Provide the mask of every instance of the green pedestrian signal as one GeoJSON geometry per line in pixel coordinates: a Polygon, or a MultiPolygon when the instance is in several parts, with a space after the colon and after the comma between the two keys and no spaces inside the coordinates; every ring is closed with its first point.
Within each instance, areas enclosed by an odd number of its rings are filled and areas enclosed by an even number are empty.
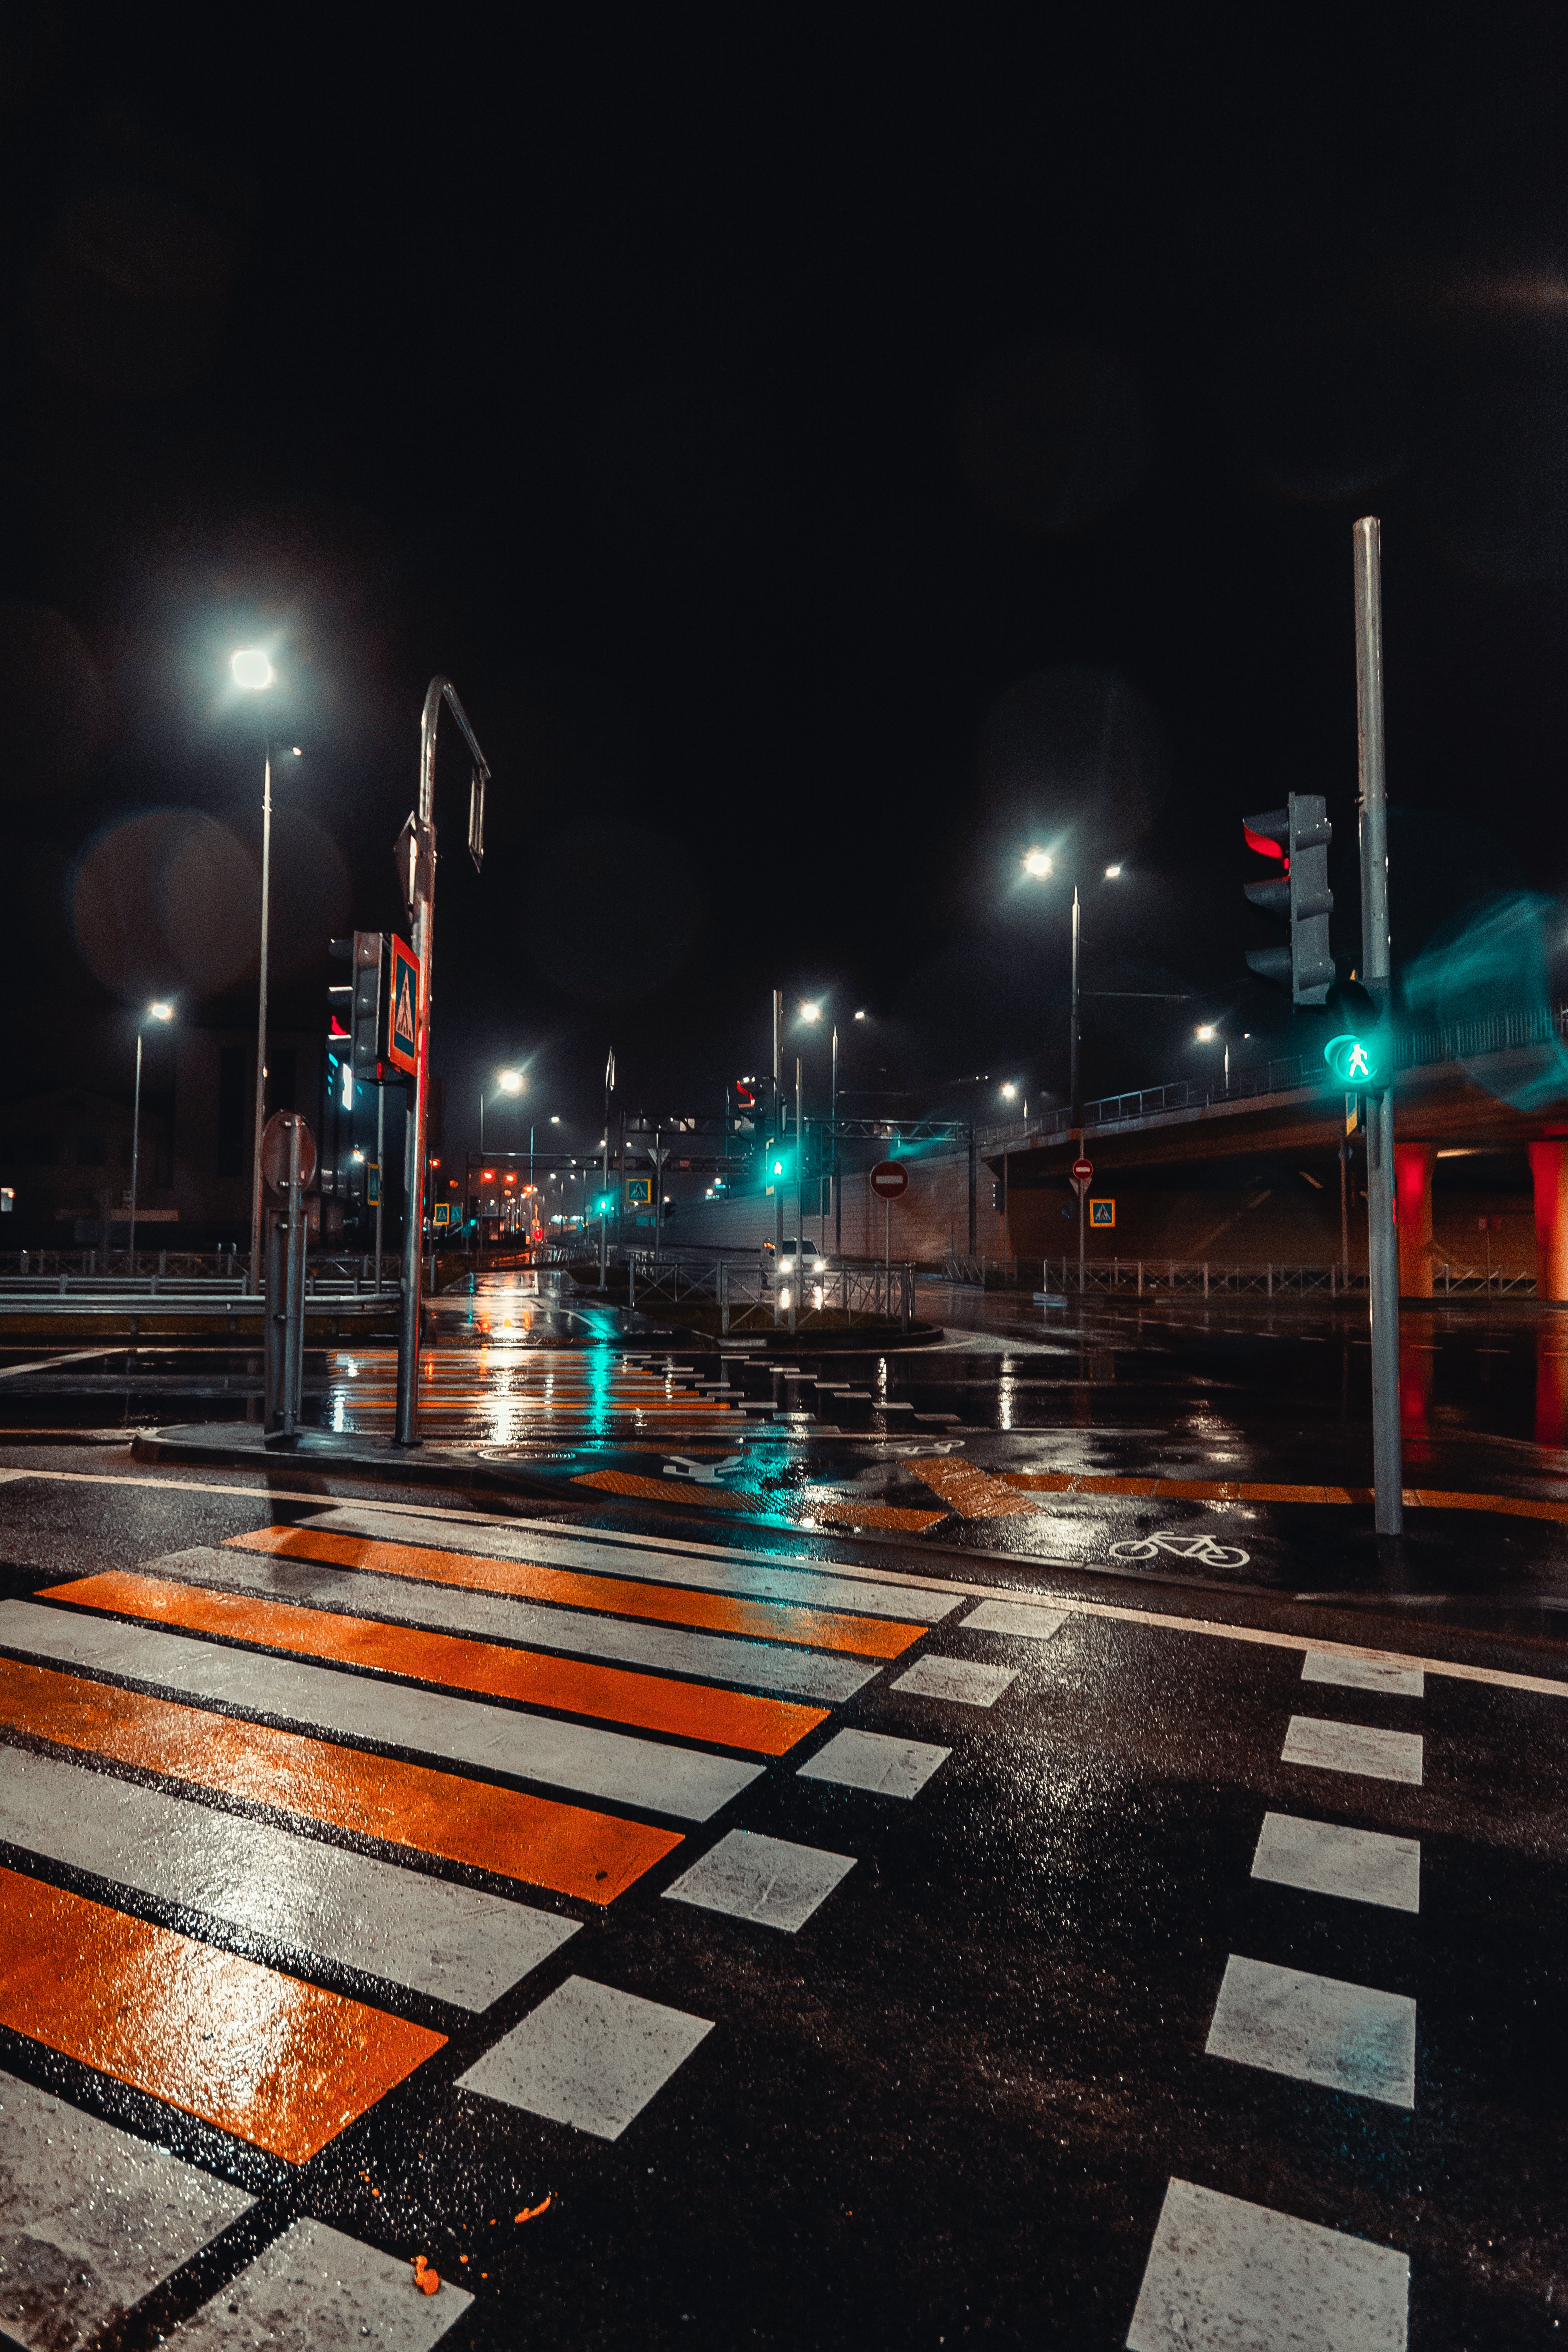
{"type": "Polygon", "coordinates": [[[1366,1088],[1382,1083],[1382,1071],[1375,1043],[1352,1034],[1342,1034],[1331,1038],[1324,1047],[1324,1058],[1337,1083],[1347,1088],[1366,1088]]]}

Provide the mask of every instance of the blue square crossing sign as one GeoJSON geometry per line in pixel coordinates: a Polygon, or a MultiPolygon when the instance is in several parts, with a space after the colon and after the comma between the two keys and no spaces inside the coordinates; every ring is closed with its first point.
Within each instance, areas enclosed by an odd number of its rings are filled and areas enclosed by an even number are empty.
{"type": "Polygon", "coordinates": [[[1110,1198],[1089,1199],[1089,1223],[1094,1227],[1115,1227],[1115,1200],[1110,1198]]]}

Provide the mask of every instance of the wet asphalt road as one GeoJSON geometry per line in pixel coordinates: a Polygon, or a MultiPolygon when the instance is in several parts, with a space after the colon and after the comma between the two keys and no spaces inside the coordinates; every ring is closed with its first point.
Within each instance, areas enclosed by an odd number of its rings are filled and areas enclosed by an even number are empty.
{"type": "Polygon", "coordinates": [[[1562,2002],[1568,1674],[1548,1643],[1317,1602],[1131,1580],[955,1545],[755,1525],[631,1501],[560,1523],[321,1475],[152,1470],[108,1445],[1,1454],[4,1540],[0,2033],[0,2327],[23,2345],[205,2345],[931,2346],[1492,2347],[1557,2341],[1564,2255],[1562,2002]],[[800,1676],[859,1680],[801,1725],[800,1676]],[[138,1834],[126,1806],[174,1803],[182,1834],[138,1834]],[[490,1907],[436,1930],[425,1906],[467,1891],[490,1907]],[[603,1854],[625,1881],[608,1902],[574,1856],[603,1854]],[[711,1854],[706,1901],[665,1898],[711,1854]],[[696,1819],[690,1775],[733,1787],[696,1819]],[[409,2265],[420,2254],[450,2284],[425,2297],[409,2265]]]}

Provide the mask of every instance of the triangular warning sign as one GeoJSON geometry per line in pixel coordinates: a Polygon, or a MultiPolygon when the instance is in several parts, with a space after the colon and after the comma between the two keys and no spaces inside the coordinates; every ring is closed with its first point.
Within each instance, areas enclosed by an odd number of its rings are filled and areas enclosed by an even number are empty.
{"type": "Polygon", "coordinates": [[[411,1048],[416,1041],[416,1021],[411,995],[409,969],[405,965],[400,968],[398,994],[395,1018],[395,1033],[399,1039],[406,1039],[411,1048]]]}

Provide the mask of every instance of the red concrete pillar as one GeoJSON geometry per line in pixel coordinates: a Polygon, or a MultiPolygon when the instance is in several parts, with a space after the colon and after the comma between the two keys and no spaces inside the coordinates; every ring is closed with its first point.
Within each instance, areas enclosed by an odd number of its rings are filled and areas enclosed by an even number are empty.
{"type": "Polygon", "coordinates": [[[1568,1444],[1568,1359],[1561,1327],[1543,1323],[1538,1331],[1535,1425],[1535,1443],[1543,1447],[1560,1449],[1568,1444]]]}
{"type": "Polygon", "coordinates": [[[1396,1143],[1394,1148],[1400,1290],[1402,1297],[1430,1298],[1433,1295],[1432,1246],[1432,1181],[1436,1153],[1435,1143],[1396,1143]]]}
{"type": "Polygon", "coordinates": [[[1533,1181],[1538,1260],[1538,1297],[1560,1301],[1568,1300],[1568,1142],[1554,1139],[1533,1141],[1528,1147],[1533,1181]]]}

